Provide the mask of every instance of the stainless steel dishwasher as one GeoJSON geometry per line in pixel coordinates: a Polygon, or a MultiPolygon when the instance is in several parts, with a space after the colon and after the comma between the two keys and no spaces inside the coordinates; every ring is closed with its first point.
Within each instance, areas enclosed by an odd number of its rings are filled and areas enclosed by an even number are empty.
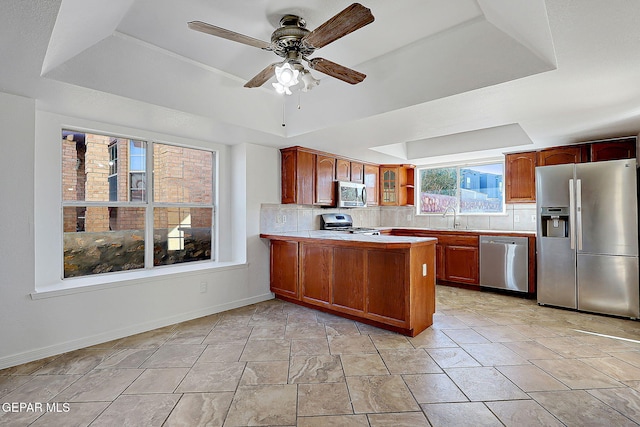
{"type": "Polygon", "coordinates": [[[524,237],[480,236],[480,286],[502,289],[520,292],[528,292],[528,238],[524,237]]]}

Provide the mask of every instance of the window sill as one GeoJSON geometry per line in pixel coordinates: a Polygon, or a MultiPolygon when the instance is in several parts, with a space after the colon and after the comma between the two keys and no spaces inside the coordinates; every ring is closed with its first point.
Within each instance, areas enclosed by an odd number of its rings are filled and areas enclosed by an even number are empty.
{"type": "Polygon", "coordinates": [[[51,285],[41,287],[37,287],[35,291],[30,294],[32,300],[36,300],[80,293],[85,292],[89,292],[149,282],[161,277],[171,276],[169,275],[183,276],[194,275],[209,271],[215,271],[230,270],[246,268],[248,264],[245,262],[206,262],[192,265],[178,265],[158,267],[151,269],[140,270],[132,272],[121,272],[103,275],[67,279],[51,285]]]}

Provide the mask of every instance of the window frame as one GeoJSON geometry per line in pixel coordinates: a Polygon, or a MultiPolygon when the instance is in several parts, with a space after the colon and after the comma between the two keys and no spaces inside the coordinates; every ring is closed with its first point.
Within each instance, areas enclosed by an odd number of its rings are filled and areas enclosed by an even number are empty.
{"type": "MultiPolygon", "coordinates": [[[[133,274],[143,271],[149,272],[164,269],[183,270],[197,264],[209,264],[218,262],[218,245],[217,208],[218,200],[217,187],[219,168],[218,162],[219,156],[218,150],[191,145],[165,141],[159,138],[147,137],[139,137],[98,130],[87,130],[70,126],[63,126],[60,130],[59,136],[66,132],[91,134],[127,140],[127,171],[127,201],[109,201],[109,194],[106,201],[64,200],[64,196],[61,192],[59,200],[61,219],[59,232],[61,237],[60,278],[63,283],[89,281],[94,282],[97,278],[114,275],[122,275],[133,274]],[[63,213],[65,207],[105,207],[144,208],[144,236],[145,241],[144,258],[144,268],[65,277],[64,262],[64,217],[63,213]],[[208,152],[211,154],[211,204],[200,203],[159,203],[154,202],[153,184],[154,144],[160,144],[208,152]],[[154,209],[167,207],[188,207],[211,208],[211,257],[207,259],[164,265],[154,265],[154,209]],[[144,201],[131,200],[131,187],[130,178],[132,173],[130,158],[131,153],[128,147],[135,141],[140,141],[144,143],[145,157],[145,176],[144,201]]],[[[59,184],[58,188],[62,188],[62,179],[65,169],[61,168],[58,176],[59,184]]],[[[63,156],[61,152],[60,161],[62,163],[63,156]]],[[[119,159],[121,153],[117,153],[119,159]]]]}
{"type": "Polygon", "coordinates": [[[477,161],[471,161],[459,163],[449,163],[443,164],[423,165],[416,168],[417,177],[416,178],[417,185],[416,198],[416,215],[423,216],[442,216],[444,212],[421,212],[422,176],[422,170],[433,169],[456,168],[456,185],[455,198],[456,196],[455,212],[457,216],[474,216],[507,215],[505,189],[505,162],[504,158],[493,158],[491,159],[485,159],[477,161]],[[461,169],[469,168],[486,165],[491,165],[494,164],[502,164],[502,211],[498,212],[460,212],[461,198],[461,169]]]}

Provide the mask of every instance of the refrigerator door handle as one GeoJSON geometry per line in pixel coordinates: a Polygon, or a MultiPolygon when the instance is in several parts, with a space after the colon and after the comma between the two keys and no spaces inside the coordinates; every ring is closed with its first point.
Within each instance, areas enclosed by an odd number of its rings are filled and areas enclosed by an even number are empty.
{"type": "Polygon", "coordinates": [[[575,204],[574,183],[574,179],[569,179],[569,206],[570,210],[569,227],[570,247],[572,250],[575,249],[575,223],[574,223],[576,215],[575,214],[575,204]]]}
{"type": "Polygon", "coordinates": [[[578,250],[582,250],[583,246],[582,223],[582,217],[581,213],[582,207],[582,200],[581,179],[577,179],[576,182],[576,225],[577,247],[578,250]]]}

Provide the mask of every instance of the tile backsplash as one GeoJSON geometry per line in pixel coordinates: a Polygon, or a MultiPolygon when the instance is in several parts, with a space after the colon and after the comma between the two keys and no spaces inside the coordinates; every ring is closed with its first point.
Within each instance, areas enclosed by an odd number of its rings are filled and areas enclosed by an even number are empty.
{"type": "MultiPolygon", "coordinates": [[[[321,228],[321,215],[325,213],[341,212],[350,214],[356,227],[391,227],[395,226],[416,227],[434,229],[452,229],[453,215],[449,213],[445,218],[441,214],[431,215],[416,215],[416,210],[414,206],[392,207],[374,207],[345,209],[331,208],[321,208],[308,205],[280,204],[261,204],[261,221],[260,228],[262,233],[296,231],[317,230],[321,228]]],[[[519,231],[536,231],[536,204],[507,204],[505,214],[497,215],[458,215],[457,219],[460,225],[457,229],[482,230],[519,231]]]]}

